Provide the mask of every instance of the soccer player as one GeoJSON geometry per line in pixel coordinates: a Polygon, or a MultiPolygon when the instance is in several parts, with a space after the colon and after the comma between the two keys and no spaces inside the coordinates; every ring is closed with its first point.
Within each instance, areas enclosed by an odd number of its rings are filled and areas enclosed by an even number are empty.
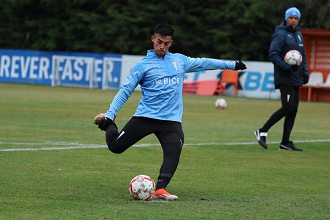
{"type": "Polygon", "coordinates": [[[184,78],[185,73],[204,70],[221,69],[228,69],[239,70],[246,69],[246,65],[241,61],[225,61],[216,59],[204,58],[191,58],[182,54],[169,52],[169,49],[172,44],[174,31],[170,25],[160,24],[155,27],[155,31],[151,38],[153,45],[153,50],[148,50],[146,56],[133,67],[125,82],[121,87],[110,105],[109,109],[106,113],[96,116],[95,121],[99,128],[106,132],[106,140],[109,150],[114,153],[120,154],[144,137],[150,134],[155,134],[161,144],[163,151],[163,162],[161,166],[156,187],[156,191],[153,198],[156,199],[175,200],[179,198],[175,195],[172,195],[165,191],[166,186],[168,185],[177,168],[184,140],[184,135],[181,124],[183,109],[182,91],[184,78]],[[139,103],[135,113],[119,133],[114,120],[116,114],[128,99],[138,84],[140,84],[143,96],[139,103]]]}
{"type": "Polygon", "coordinates": [[[267,150],[266,136],[269,129],[280,120],[285,117],[282,139],[279,148],[281,150],[287,150],[302,151],[302,149],[295,146],[291,140],[290,142],[290,135],[293,128],[298,109],[299,99],[299,87],[304,84],[308,83],[309,77],[302,34],[299,31],[300,27],[298,25],[301,16],[300,12],[297,8],[293,7],[286,10],[285,19],[281,24],[276,27],[270,46],[269,57],[274,66],[274,83],[276,89],[280,89],[281,95],[282,107],[275,112],[271,116],[262,128],[258,129],[254,133],[259,144],[267,150]],[[302,56],[302,62],[299,66],[287,64],[284,60],[284,55],[290,50],[298,50],[302,56]]]}

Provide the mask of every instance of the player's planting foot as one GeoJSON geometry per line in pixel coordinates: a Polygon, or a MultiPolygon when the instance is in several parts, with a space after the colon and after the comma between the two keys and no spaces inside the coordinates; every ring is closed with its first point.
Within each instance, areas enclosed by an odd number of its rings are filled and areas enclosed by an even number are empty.
{"type": "Polygon", "coordinates": [[[303,151],[303,149],[299,148],[294,145],[292,141],[289,141],[289,142],[285,144],[283,143],[280,144],[279,150],[288,150],[299,151],[303,151]]]}
{"type": "Polygon", "coordinates": [[[268,147],[266,143],[266,140],[267,132],[261,132],[259,128],[258,130],[255,131],[254,134],[258,142],[263,148],[267,149],[268,147]]]}
{"type": "Polygon", "coordinates": [[[169,193],[164,190],[166,189],[160,189],[156,190],[153,196],[153,199],[160,199],[164,200],[169,201],[177,200],[178,198],[178,196],[169,194],[169,193]]]}

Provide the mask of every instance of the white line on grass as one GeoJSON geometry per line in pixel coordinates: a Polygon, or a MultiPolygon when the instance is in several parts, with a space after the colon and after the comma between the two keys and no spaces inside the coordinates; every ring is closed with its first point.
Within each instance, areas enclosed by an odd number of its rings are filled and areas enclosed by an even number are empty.
{"type": "MultiPolygon", "coordinates": [[[[26,143],[4,142],[0,142],[0,148],[2,144],[3,145],[9,145],[32,146],[38,146],[43,145],[54,146],[55,147],[37,148],[18,148],[0,149],[0,151],[4,152],[21,151],[35,151],[58,150],[62,150],[79,149],[102,148],[107,148],[107,145],[89,144],[72,143],[68,142],[54,142],[32,143],[26,143]],[[63,147],[56,147],[56,146],[65,146],[63,147]]],[[[217,145],[221,146],[244,145],[257,145],[257,143],[255,142],[239,142],[235,143],[187,143],[183,145],[190,146],[208,146],[217,145]]],[[[330,139],[326,139],[322,140],[300,140],[294,142],[296,143],[300,143],[323,142],[330,142],[330,139]]],[[[144,147],[159,146],[159,144],[136,144],[138,145],[133,145],[133,147],[144,147]]],[[[266,142],[269,144],[279,144],[279,142],[266,142]]]]}

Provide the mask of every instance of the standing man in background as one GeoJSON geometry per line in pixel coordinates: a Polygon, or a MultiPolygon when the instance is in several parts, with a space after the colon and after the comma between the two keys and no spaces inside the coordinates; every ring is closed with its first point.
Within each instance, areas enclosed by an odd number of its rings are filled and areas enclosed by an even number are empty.
{"type": "Polygon", "coordinates": [[[295,6],[286,10],[285,15],[285,19],[281,24],[276,27],[274,35],[273,34],[269,52],[269,57],[274,66],[274,81],[276,89],[280,89],[281,95],[282,107],[272,114],[263,127],[255,131],[254,134],[259,144],[267,150],[266,138],[268,130],[275,124],[284,117],[285,117],[282,139],[279,148],[281,150],[287,150],[302,151],[302,149],[295,146],[290,139],[291,132],[293,128],[298,109],[299,99],[299,87],[308,82],[309,77],[302,34],[299,31],[300,27],[298,25],[301,15],[300,11],[295,6]],[[302,62],[299,66],[287,64],[284,60],[284,55],[290,50],[296,50],[300,52],[302,56],[302,62]]]}
{"type": "Polygon", "coordinates": [[[109,150],[114,153],[120,154],[144,137],[150,134],[155,134],[161,144],[163,151],[163,162],[160,169],[155,193],[153,199],[177,200],[178,196],[169,194],[165,189],[173,176],[177,168],[184,140],[184,134],[181,126],[183,109],[182,91],[185,72],[194,72],[203,70],[222,69],[242,70],[247,68],[242,61],[228,61],[206,58],[191,58],[182,54],[169,52],[169,49],[172,44],[174,32],[173,28],[168,25],[160,24],[155,27],[155,30],[151,38],[153,45],[153,50],[148,50],[146,56],[132,68],[131,72],[111,103],[109,109],[106,114],[100,114],[95,117],[94,122],[101,130],[106,131],[106,140],[109,150]],[[139,103],[134,115],[119,133],[116,125],[114,119],[117,113],[126,102],[139,83],[140,84],[143,96],[139,103]]]}

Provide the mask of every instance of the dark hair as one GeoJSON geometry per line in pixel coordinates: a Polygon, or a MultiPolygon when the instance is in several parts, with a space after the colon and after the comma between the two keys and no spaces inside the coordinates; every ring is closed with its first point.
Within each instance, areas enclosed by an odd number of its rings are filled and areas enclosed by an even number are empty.
{"type": "Polygon", "coordinates": [[[159,24],[155,26],[155,34],[159,34],[163,36],[169,36],[173,37],[174,33],[174,29],[169,25],[163,24],[159,24]]]}

